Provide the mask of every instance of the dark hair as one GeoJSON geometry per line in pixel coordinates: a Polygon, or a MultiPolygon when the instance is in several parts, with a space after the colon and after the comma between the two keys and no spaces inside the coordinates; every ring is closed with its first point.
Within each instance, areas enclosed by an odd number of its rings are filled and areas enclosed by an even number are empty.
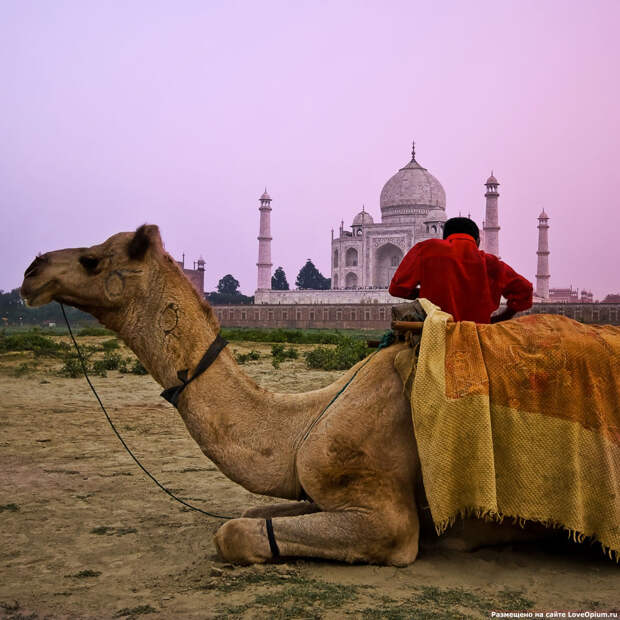
{"type": "Polygon", "coordinates": [[[471,219],[464,217],[455,217],[447,220],[444,225],[443,238],[445,239],[450,235],[457,233],[467,234],[473,237],[476,242],[479,242],[479,229],[476,223],[471,219]]]}

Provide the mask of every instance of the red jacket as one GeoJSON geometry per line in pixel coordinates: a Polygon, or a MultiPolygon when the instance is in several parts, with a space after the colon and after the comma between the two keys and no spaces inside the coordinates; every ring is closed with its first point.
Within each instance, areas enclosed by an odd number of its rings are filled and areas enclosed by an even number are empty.
{"type": "Polygon", "coordinates": [[[499,306],[501,296],[506,297],[508,308],[519,312],[532,306],[532,284],[495,256],[479,250],[474,239],[470,235],[457,233],[444,240],[432,239],[416,244],[402,260],[392,280],[389,290],[391,295],[408,299],[419,297],[426,298],[453,316],[455,321],[469,320],[479,323],[489,323],[491,315],[499,306]],[[420,285],[419,295],[415,290],[420,285]]]}

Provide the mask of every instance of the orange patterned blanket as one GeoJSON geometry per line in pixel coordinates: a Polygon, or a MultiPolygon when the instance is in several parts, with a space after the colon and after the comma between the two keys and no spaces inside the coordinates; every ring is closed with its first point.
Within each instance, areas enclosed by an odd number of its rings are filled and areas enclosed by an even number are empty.
{"type": "Polygon", "coordinates": [[[493,325],[478,325],[471,322],[450,323],[451,317],[426,300],[419,300],[427,312],[415,374],[410,376],[412,413],[426,491],[437,532],[442,532],[458,518],[467,515],[493,519],[508,517],[539,522],[549,526],[566,528],[578,541],[588,536],[599,541],[610,555],[620,559],[620,327],[584,325],[558,315],[533,315],[493,325]]]}

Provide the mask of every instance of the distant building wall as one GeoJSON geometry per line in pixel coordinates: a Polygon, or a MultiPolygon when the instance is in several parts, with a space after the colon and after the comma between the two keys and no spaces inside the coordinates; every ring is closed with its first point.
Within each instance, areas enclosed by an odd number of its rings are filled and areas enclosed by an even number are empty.
{"type": "Polygon", "coordinates": [[[201,295],[204,294],[204,269],[190,270],[192,269],[183,268],[183,272],[192,284],[201,295]]]}
{"type": "Polygon", "coordinates": [[[187,268],[184,264],[185,257],[183,256],[183,261],[175,261],[181,269],[186,277],[188,278],[196,290],[202,295],[204,295],[204,282],[205,268],[204,269],[205,261],[201,258],[194,265],[194,269],[187,268]]]}
{"type": "MultiPolygon", "coordinates": [[[[391,308],[394,303],[386,303],[344,304],[275,304],[215,306],[214,311],[222,326],[227,327],[313,328],[361,329],[389,329],[391,321],[391,308]]],[[[567,304],[537,303],[529,310],[520,314],[560,314],[584,323],[620,325],[620,303],[611,304],[603,303],[567,304]]]]}
{"type": "Polygon", "coordinates": [[[392,297],[385,288],[378,289],[368,288],[367,289],[315,290],[292,290],[288,291],[270,290],[258,290],[255,294],[255,305],[265,304],[269,305],[284,304],[325,305],[378,304],[393,304],[402,303],[402,299],[392,297]]]}
{"type": "Polygon", "coordinates": [[[276,305],[246,305],[215,306],[214,311],[222,326],[229,327],[315,328],[360,329],[383,329],[389,327],[391,319],[391,308],[393,304],[296,304],[288,305],[278,304],[276,305]]]}

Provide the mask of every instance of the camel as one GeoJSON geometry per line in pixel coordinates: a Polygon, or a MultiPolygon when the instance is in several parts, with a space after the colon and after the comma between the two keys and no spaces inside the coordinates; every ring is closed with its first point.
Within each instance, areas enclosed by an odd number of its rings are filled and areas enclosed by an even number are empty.
{"type": "MultiPolygon", "coordinates": [[[[400,342],[377,352],[367,363],[361,362],[332,384],[319,390],[295,394],[273,393],[259,387],[241,371],[227,347],[222,350],[209,368],[181,392],[176,406],[192,438],[227,477],[254,493],[290,501],[247,509],[242,516],[225,522],[215,534],[215,545],[225,561],[242,564],[271,562],[278,554],[284,557],[310,557],[347,562],[403,566],[412,563],[418,555],[421,531],[428,523],[409,402],[393,363],[396,354],[409,344],[400,342]],[[358,369],[351,384],[334,400],[358,369]]],[[[20,293],[30,306],[39,306],[55,300],[88,312],[121,337],[160,385],[167,389],[179,385],[178,370],[189,369],[191,373],[219,333],[219,324],[210,306],[203,300],[164,248],[157,226],[144,225],[135,232],[117,233],[98,246],[53,251],[37,257],[26,271],[20,293]]],[[[521,529],[473,520],[462,521],[440,539],[453,548],[472,548],[484,543],[512,541],[521,529]]],[[[438,542],[431,525],[430,541],[438,542]]]]}

